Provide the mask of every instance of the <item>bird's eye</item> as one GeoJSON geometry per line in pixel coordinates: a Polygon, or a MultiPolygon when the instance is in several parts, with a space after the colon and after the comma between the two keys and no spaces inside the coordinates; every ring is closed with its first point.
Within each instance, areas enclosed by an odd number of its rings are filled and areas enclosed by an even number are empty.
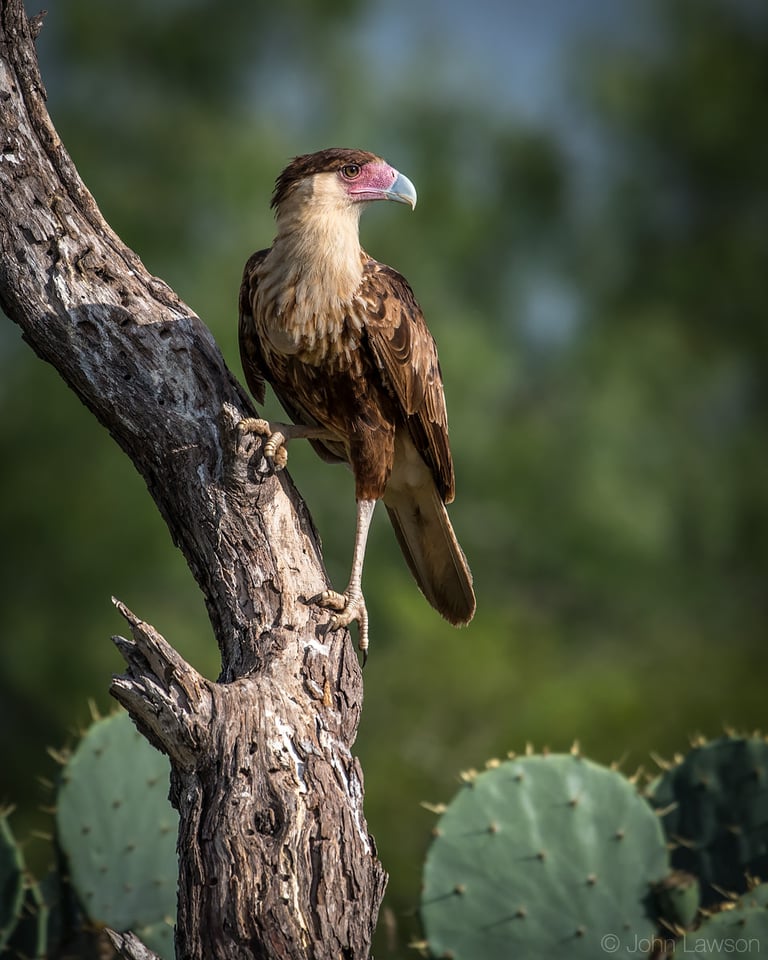
{"type": "Polygon", "coordinates": [[[344,166],[341,170],[343,176],[347,179],[351,180],[357,178],[361,172],[361,166],[353,163],[344,166]]]}

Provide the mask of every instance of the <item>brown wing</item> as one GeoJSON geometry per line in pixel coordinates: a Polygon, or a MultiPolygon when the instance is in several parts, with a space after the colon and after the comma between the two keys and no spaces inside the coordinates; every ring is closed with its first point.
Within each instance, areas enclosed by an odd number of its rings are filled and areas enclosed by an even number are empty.
{"type": "Polygon", "coordinates": [[[256,281],[256,270],[269,251],[265,249],[254,253],[245,264],[239,297],[239,342],[241,361],[247,384],[256,401],[260,404],[265,402],[265,381],[266,367],[260,346],[260,341],[255,328],[252,307],[252,297],[256,281]]]}
{"type": "Polygon", "coordinates": [[[366,318],[365,329],[368,345],[378,367],[384,384],[400,408],[415,446],[430,468],[444,502],[450,503],[455,495],[454,473],[448,435],[447,416],[441,372],[435,343],[412,291],[404,277],[391,268],[372,260],[367,261],[360,293],[366,304],[366,318]]]}

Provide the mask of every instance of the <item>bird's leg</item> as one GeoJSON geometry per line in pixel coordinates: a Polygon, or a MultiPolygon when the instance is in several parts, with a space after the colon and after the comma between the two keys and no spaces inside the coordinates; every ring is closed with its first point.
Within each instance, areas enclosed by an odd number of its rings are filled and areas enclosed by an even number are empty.
{"type": "Polygon", "coordinates": [[[242,436],[248,433],[255,433],[266,438],[263,448],[263,454],[265,458],[272,462],[275,470],[281,470],[287,465],[287,443],[293,439],[334,439],[333,435],[327,430],[321,427],[273,422],[258,418],[246,418],[239,421],[237,426],[238,432],[242,436]]]}
{"type": "Polygon", "coordinates": [[[363,654],[363,664],[366,660],[368,648],[368,616],[361,586],[362,573],[368,533],[377,500],[357,500],[356,532],[351,574],[348,585],[343,594],[333,591],[325,591],[318,597],[318,602],[321,606],[340,611],[330,620],[333,628],[345,627],[355,620],[359,622],[359,647],[363,654]]]}

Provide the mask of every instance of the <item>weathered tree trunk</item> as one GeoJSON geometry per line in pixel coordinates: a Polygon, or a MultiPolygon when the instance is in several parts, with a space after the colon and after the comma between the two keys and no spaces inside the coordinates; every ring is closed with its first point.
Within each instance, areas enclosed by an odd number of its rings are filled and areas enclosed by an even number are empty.
{"type": "MultiPolygon", "coordinates": [[[[267,471],[258,440],[248,439],[238,448],[236,422],[253,412],[247,397],[229,372],[207,328],[164,282],[152,277],[107,225],[60,142],[47,114],[33,44],[34,23],[26,21],[21,0],[0,0],[0,305],[41,358],[50,361],[136,464],[203,592],[223,661],[219,683],[204,680],[149,626],[119,605],[131,627],[132,639],[115,638],[129,668],[111,687],[150,741],[169,755],[172,766],[172,801],[180,812],[180,867],[177,957],[205,960],[247,958],[366,958],[386,879],[363,816],[362,774],[351,751],[360,715],[363,688],[357,658],[346,631],[328,632],[329,614],[307,601],[327,586],[314,528],[287,476],[267,471]]],[[[45,424],[29,425],[45,439],[45,424]]]]}

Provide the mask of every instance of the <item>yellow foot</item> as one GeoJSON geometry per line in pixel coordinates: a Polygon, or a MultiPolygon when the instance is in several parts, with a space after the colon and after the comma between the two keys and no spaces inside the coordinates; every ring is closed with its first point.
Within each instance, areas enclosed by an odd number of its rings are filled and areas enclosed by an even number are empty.
{"type": "Polygon", "coordinates": [[[265,438],[263,446],[263,456],[271,462],[276,471],[284,469],[287,463],[288,456],[286,444],[288,439],[287,432],[282,432],[285,425],[277,423],[273,424],[266,420],[259,418],[246,418],[238,422],[237,429],[240,436],[250,433],[254,433],[265,438]]]}
{"type": "Polygon", "coordinates": [[[363,654],[363,664],[366,660],[368,652],[368,617],[367,610],[362,593],[340,593],[330,590],[321,593],[317,599],[318,604],[327,609],[338,611],[331,619],[331,629],[338,629],[349,626],[352,622],[357,621],[359,625],[359,638],[358,645],[363,654]]]}

